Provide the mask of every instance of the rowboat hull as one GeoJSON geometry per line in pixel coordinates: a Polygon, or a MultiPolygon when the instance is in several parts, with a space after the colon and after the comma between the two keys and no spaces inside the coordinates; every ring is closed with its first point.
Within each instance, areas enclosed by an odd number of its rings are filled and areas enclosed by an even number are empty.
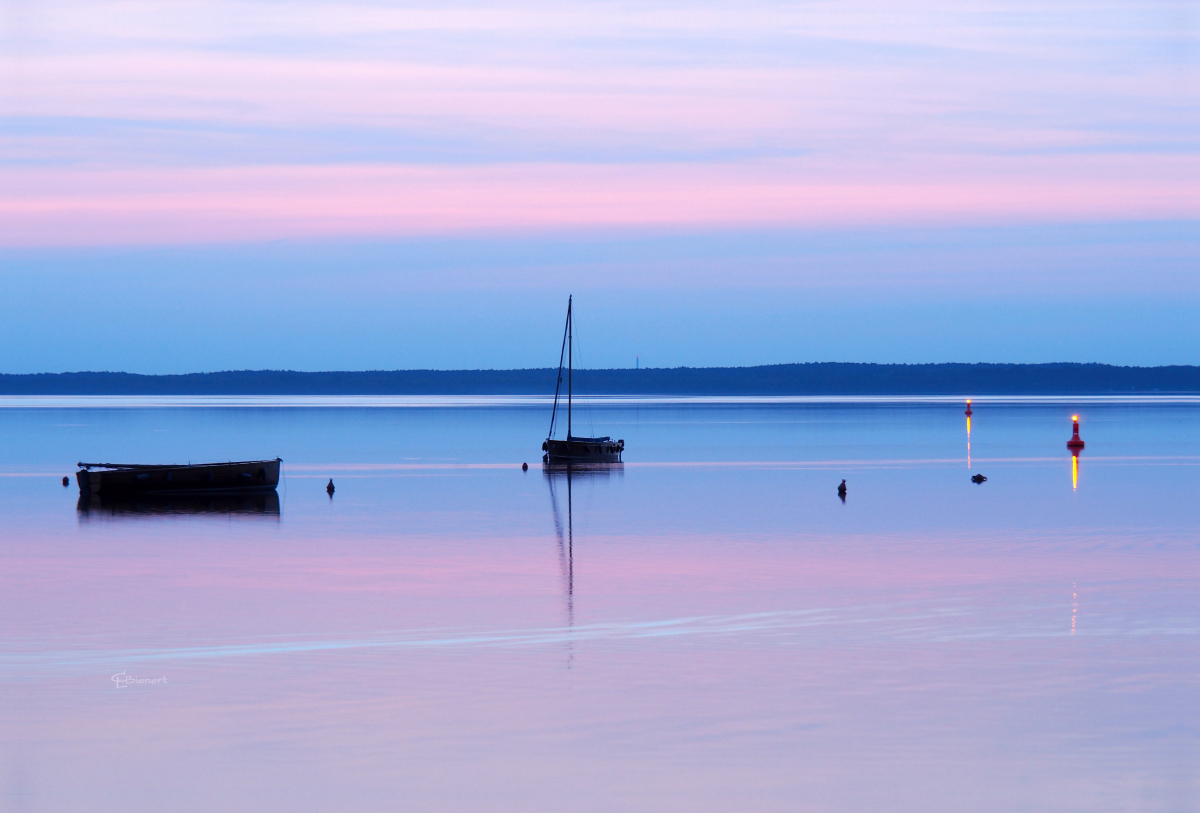
{"type": "Polygon", "coordinates": [[[123,466],[101,467],[86,464],[76,473],[81,495],[143,495],[179,493],[210,494],[273,491],[278,485],[281,460],[274,460],[167,466],[123,466]]]}
{"type": "Polygon", "coordinates": [[[280,517],[280,498],[275,490],[239,491],[220,493],[173,492],[154,494],[119,494],[115,495],[81,494],[76,508],[83,517],[131,517],[193,515],[232,516],[238,515],[280,517]]]}

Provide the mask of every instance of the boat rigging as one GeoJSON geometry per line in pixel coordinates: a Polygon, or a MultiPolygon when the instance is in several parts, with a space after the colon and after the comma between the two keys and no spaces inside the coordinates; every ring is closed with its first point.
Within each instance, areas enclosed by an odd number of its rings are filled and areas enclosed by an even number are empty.
{"type": "Polygon", "coordinates": [[[625,443],[623,439],[614,440],[610,437],[577,437],[572,434],[573,384],[573,297],[569,297],[553,407],[550,428],[547,438],[542,445],[544,463],[583,462],[620,462],[625,443]],[[565,441],[554,438],[563,378],[563,363],[565,358],[567,369],[567,430],[565,441]]]}

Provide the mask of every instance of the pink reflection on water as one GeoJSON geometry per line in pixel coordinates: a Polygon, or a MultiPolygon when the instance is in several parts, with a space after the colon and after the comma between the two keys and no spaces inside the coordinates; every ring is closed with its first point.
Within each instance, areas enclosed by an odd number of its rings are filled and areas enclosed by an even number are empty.
{"type": "MultiPolygon", "coordinates": [[[[788,476],[826,478],[827,471],[744,466],[632,466],[621,480],[575,482],[572,504],[551,506],[547,483],[520,479],[503,506],[496,493],[520,473],[483,469],[470,479],[429,476],[416,508],[403,507],[394,481],[366,477],[328,503],[317,478],[287,501],[278,524],[212,517],[79,523],[70,512],[7,513],[0,576],[0,614],[6,626],[0,740],[11,771],[0,780],[42,809],[83,809],[95,798],[175,800],[175,809],[528,809],[795,810],[798,799],[824,810],[939,810],[1134,805],[1151,789],[1165,798],[1190,786],[1162,766],[1190,764],[1195,754],[1193,684],[1197,559],[1187,523],[1171,514],[1169,527],[1097,522],[1082,528],[973,520],[982,502],[960,515],[923,508],[902,531],[903,507],[924,492],[916,487],[890,502],[883,485],[917,477],[959,479],[961,459],[944,466],[898,466],[871,482],[864,466],[852,500],[828,521],[849,524],[857,511],[881,515],[880,529],[830,525],[806,502],[784,524],[765,521],[804,496],[788,476]],[[653,519],[675,508],[690,517],[707,504],[719,504],[739,521],[723,527],[653,519]],[[163,685],[113,689],[112,673],[168,677],[163,685]],[[655,514],[617,522],[638,493],[654,504],[655,514]],[[1079,583],[1087,589],[1090,623],[1077,630],[1079,583]],[[1064,630],[1065,583],[1072,583],[1071,628],[1064,630]],[[360,496],[372,481],[386,500],[360,496]]],[[[1054,493],[1062,458],[1010,463],[994,481],[1010,490],[961,490],[954,500],[999,500],[1004,514],[1029,514],[1029,493],[1010,485],[1025,470],[1041,471],[1054,493]]]]}

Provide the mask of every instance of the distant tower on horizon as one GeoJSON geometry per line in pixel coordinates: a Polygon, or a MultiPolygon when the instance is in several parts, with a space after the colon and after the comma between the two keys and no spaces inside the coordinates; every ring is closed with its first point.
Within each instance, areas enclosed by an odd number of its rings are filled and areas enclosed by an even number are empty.
{"type": "Polygon", "coordinates": [[[635,369],[640,369],[640,356],[635,356],[635,369]]]}

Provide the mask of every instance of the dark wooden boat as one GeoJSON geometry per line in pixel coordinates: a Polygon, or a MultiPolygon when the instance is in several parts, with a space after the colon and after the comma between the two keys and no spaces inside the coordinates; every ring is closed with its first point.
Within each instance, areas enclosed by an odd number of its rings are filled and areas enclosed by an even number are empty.
{"type": "Polygon", "coordinates": [[[274,460],[182,465],[155,465],[92,463],[78,463],[77,479],[81,495],[145,495],[178,493],[213,494],[266,491],[273,491],[278,485],[281,459],[274,460]]]}
{"type": "Polygon", "coordinates": [[[614,440],[610,437],[575,437],[572,433],[573,379],[573,329],[572,298],[569,297],[567,314],[557,379],[550,431],[542,446],[544,463],[578,462],[583,463],[619,462],[625,445],[624,440],[614,440]],[[567,430],[565,439],[554,439],[558,407],[560,400],[564,357],[567,365],[567,430]]]}

